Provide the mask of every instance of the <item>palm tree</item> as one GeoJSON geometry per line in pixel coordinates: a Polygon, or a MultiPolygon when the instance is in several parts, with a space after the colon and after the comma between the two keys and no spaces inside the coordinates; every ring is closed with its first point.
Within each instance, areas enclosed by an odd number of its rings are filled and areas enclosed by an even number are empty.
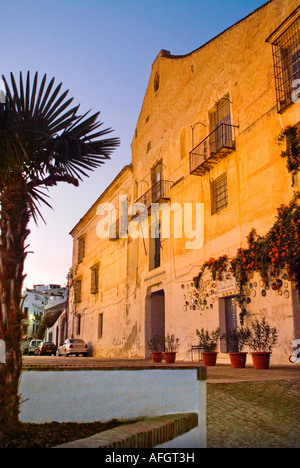
{"type": "Polygon", "coordinates": [[[78,115],[79,106],[71,107],[72,99],[67,99],[68,91],[61,93],[61,83],[54,87],[54,77],[49,83],[45,74],[40,83],[36,72],[31,85],[30,75],[28,71],[25,84],[21,73],[18,87],[13,74],[11,74],[11,88],[6,79],[2,76],[6,91],[5,103],[0,104],[0,339],[4,340],[6,347],[6,365],[0,365],[0,431],[14,431],[19,424],[19,399],[18,390],[22,361],[20,346],[23,314],[21,303],[22,287],[25,276],[23,272],[25,259],[28,252],[27,238],[30,232],[28,227],[31,217],[36,222],[41,215],[40,205],[44,203],[50,206],[44,191],[60,182],[65,182],[78,186],[83,177],[104,163],[119,144],[119,138],[104,138],[112,129],[100,129],[102,123],[98,121],[98,113],[91,115],[78,115]]]}

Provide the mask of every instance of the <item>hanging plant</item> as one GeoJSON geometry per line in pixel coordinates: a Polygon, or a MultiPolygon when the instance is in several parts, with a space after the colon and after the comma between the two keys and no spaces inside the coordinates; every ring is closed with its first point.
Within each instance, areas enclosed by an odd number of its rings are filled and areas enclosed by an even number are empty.
{"type": "Polygon", "coordinates": [[[281,156],[287,159],[287,165],[288,171],[295,175],[298,173],[300,164],[300,127],[288,126],[281,132],[278,138],[278,143],[281,144],[286,139],[286,150],[281,152],[281,156]]]}

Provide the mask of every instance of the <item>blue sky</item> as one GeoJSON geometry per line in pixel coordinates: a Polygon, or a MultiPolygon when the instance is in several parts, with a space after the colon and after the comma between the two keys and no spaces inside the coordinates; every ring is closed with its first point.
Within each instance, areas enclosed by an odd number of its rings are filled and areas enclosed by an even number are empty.
{"type": "Polygon", "coordinates": [[[63,82],[63,90],[69,89],[75,104],[81,104],[81,111],[101,111],[100,119],[104,122],[104,127],[111,127],[116,131],[111,135],[120,137],[121,145],[105,165],[97,170],[77,188],[64,184],[49,190],[53,210],[43,206],[43,214],[47,224],[40,222],[38,229],[31,223],[30,248],[34,253],[29,255],[25,264],[26,279],[25,286],[30,287],[37,283],[65,283],[72,256],[72,239],[69,232],[123,167],[131,161],[130,146],[148,82],[153,61],[161,49],[169,50],[174,55],[188,54],[265,3],[261,0],[21,0],[0,0],[0,74],[8,77],[11,71],[17,76],[21,70],[24,74],[29,70],[33,74],[38,71],[40,78],[45,72],[50,79],[54,76],[57,83],[63,82]]]}

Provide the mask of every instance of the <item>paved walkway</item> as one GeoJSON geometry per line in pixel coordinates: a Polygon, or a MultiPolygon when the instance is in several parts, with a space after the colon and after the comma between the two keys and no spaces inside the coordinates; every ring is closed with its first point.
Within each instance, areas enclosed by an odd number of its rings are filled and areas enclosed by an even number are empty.
{"type": "Polygon", "coordinates": [[[222,364],[207,368],[207,383],[227,383],[249,381],[265,381],[288,380],[300,380],[300,365],[293,364],[285,366],[281,366],[271,365],[269,369],[265,370],[256,370],[250,365],[243,369],[232,369],[230,365],[222,364]]]}

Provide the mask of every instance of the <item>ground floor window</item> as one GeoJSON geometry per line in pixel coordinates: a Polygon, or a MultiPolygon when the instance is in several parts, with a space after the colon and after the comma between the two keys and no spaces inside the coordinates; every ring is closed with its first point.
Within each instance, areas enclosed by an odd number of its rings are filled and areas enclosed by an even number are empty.
{"type": "Polygon", "coordinates": [[[103,313],[102,313],[98,315],[98,337],[99,339],[102,338],[103,334],[103,313]]]}

